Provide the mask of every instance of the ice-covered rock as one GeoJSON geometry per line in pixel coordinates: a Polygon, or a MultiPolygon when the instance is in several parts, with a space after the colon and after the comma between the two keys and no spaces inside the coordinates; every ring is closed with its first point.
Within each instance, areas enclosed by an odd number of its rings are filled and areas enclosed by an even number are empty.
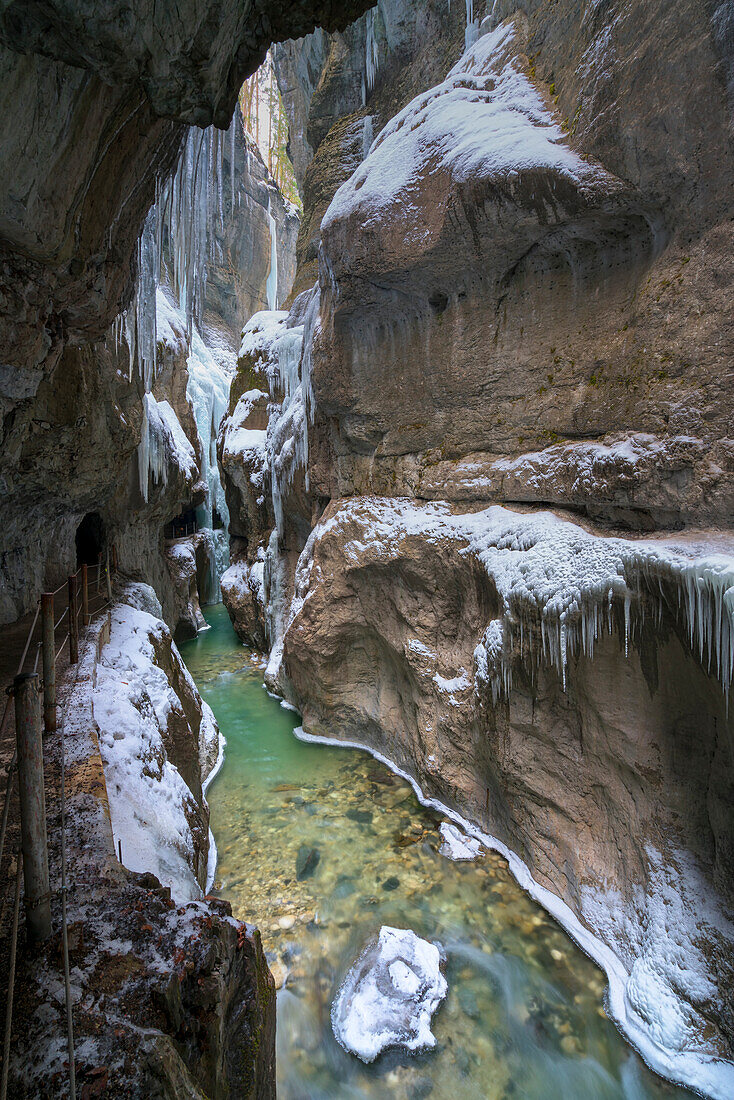
{"type": "Polygon", "coordinates": [[[120,842],[123,865],[136,872],[152,871],[163,884],[170,887],[174,901],[181,903],[200,897],[214,871],[213,846],[203,784],[221,762],[220,733],[211,710],[201,698],[163,621],[140,606],[155,607],[155,593],[142,584],[127,594],[134,604],[116,604],[112,610],[110,640],[101,652],[92,702],[105,774],[112,827],[116,844],[120,842]]]}
{"type": "Polygon", "coordinates": [[[436,1041],[431,1029],[431,1018],[447,992],[447,983],[441,971],[442,951],[438,945],[420,938],[413,931],[383,926],[376,942],[369,945],[348,973],[332,1006],[332,1024],[335,1036],[342,1046],[365,1062],[371,1062],[387,1047],[402,1046],[411,1051],[432,1048],[436,1041]]]}
{"type": "Polygon", "coordinates": [[[480,841],[473,837],[469,836],[456,826],[447,822],[443,822],[439,829],[442,839],[440,854],[454,861],[472,861],[482,854],[482,848],[480,841]]]}
{"type": "Polygon", "coordinates": [[[732,656],[734,575],[731,535],[704,532],[637,538],[604,537],[550,513],[523,513],[497,507],[460,513],[445,505],[362,497],[332,504],[304,547],[295,575],[295,594],[283,637],[282,662],[306,729],[317,735],[368,746],[422,784],[449,820],[448,806],[482,828],[484,846],[493,834],[528,862],[511,864],[524,888],[547,888],[536,894],[608,971],[611,1014],[652,1065],[678,1081],[707,1081],[711,1095],[731,1096],[730,1018],[725,1001],[731,984],[734,932],[725,917],[731,892],[731,760],[723,749],[734,721],[727,699],[732,656]],[[704,918],[700,898],[712,901],[704,918]]]}

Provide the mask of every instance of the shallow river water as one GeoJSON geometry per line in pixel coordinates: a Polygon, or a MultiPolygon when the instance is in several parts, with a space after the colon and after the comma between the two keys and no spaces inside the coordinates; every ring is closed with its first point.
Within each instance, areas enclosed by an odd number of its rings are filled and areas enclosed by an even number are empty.
{"type": "Polygon", "coordinates": [[[300,719],[264,691],[260,666],[233,634],[226,611],[220,604],[205,613],[212,628],[182,647],[184,658],[227,739],[224,766],[209,790],[211,822],[219,853],[215,890],[230,900],[236,916],[259,925],[269,962],[278,982],[278,1094],[280,1099],[394,1097],[398,1100],[511,1100],[666,1100],[693,1095],[659,1080],[622,1039],[604,1011],[605,976],[516,884],[502,858],[490,853],[473,863],[454,863],[439,854],[441,816],[420,806],[410,786],[364,752],[302,743],[292,734],[300,719]],[[449,993],[433,1019],[436,1049],[418,1056],[389,1051],[368,1067],[339,1047],[331,1030],[330,1007],[347,969],[382,924],[409,929],[444,946],[449,993]]]}

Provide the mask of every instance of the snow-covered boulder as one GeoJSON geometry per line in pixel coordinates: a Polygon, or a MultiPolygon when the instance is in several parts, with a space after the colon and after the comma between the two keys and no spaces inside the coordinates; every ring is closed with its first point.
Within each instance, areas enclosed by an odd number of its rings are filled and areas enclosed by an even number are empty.
{"type": "Polygon", "coordinates": [[[401,1046],[411,1051],[433,1048],[436,1041],[431,1029],[431,1018],[447,992],[447,983],[441,971],[442,952],[439,946],[419,937],[412,931],[383,926],[376,941],[368,946],[348,973],[332,1006],[332,1024],[335,1036],[342,1046],[365,1062],[370,1063],[387,1047],[401,1046]]]}
{"type": "Polygon", "coordinates": [[[222,598],[238,637],[245,643],[261,650],[267,649],[266,618],[264,587],[264,560],[260,558],[250,565],[245,561],[239,561],[230,566],[224,574],[221,581],[222,598]]]}
{"type": "Polygon", "coordinates": [[[121,843],[123,864],[131,870],[154,873],[179,904],[201,896],[213,872],[214,845],[209,828],[209,813],[203,790],[221,758],[221,737],[213,714],[198,692],[163,621],[139,607],[141,602],[154,607],[152,589],[145,600],[144,585],[138,585],[131,597],[138,606],[121,603],[112,608],[110,640],[102,650],[96,673],[93,705],[105,775],[115,844],[121,843]]]}

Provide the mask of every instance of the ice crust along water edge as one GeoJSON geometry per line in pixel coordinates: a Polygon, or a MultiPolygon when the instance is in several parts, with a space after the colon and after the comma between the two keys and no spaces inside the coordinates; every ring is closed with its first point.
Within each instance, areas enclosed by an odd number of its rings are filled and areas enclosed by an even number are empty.
{"type": "Polygon", "coordinates": [[[652,1069],[668,1079],[718,1100],[730,1100],[734,1093],[734,1066],[710,1055],[692,1050],[667,1050],[659,1045],[637,1017],[627,998],[627,987],[630,976],[621,960],[608,946],[585,927],[565,902],[534,880],[526,864],[501,841],[487,834],[437,799],[426,796],[415,778],[384,755],[366,744],[307,733],[302,726],[294,729],[294,735],[304,742],[363,751],[382,763],[411,786],[420,803],[448,818],[487,849],[496,851],[506,859],[510,870],[518,885],[557,921],[581,950],[605,971],[609,985],[608,1013],[622,1033],[652,1069]]]}

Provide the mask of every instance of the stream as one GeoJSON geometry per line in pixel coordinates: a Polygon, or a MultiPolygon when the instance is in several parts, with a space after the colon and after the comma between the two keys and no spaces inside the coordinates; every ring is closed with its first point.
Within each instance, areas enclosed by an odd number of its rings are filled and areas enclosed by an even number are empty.
{"type": "Polygon", "coordinates": [[[226,738],[225,763],[207,793],[219,858],[214,891],[230,900],[235,916],[259,925],[265,950],[278,985],[277,1066],[280,1100],[371,1098],[476,1100],[660,1100],[693,1095],[658,1079],[621,1037],[604,1012],[605,976],[518,886],[500,856],[491,853],[472,863],[455,863],[439,854],[441,816],[421,806],[408,784],[364,752],[302,743],[292,733],[301,720],[264,690],[260,658],[239,644],[222,604],[204,612],[211,629],[181,647],[184,659],[226,738]],[[339,1047],[331,1030],[330,1007],[344,976],[369,939],[386,923],[443,944],[449,993],[433,1018],[436,1049],[417,1056],[390,1050],[368,1066],[339,1047]]]}

